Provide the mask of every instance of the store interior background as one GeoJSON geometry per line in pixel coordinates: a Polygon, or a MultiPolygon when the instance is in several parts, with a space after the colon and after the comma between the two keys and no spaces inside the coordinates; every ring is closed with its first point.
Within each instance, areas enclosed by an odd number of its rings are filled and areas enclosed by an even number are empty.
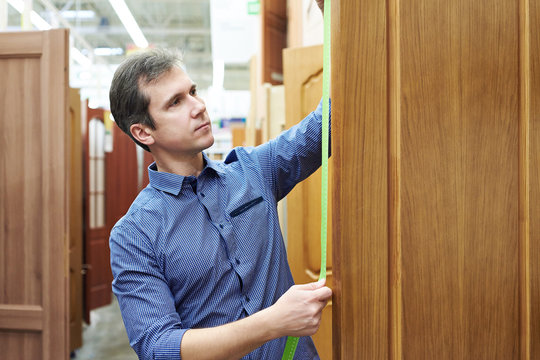
{"type": "MultiPolygon", "coordinates": [[[[0,0],[0,31],[14,32],[69,28],[70,34],[69,87],[77,92],[81,102],[81,124],[83,153],[87,156],[89,165],[83,168],[85,183],[84,195],[83,242],[88,242],[89,231],[103,228],[107,221],[107,203],[105,190],[107,174],[105,162],[108,154],[114,152],[120,144],[114,142],[118,131],[109,112],[108,91],[114,72],[123,59],[142,48],[151,47],[179,48],[182,52],[188,73],[196,83],[212,120],[216,143],[206,152],[214,159],[222,159],[235,146],[253,146],[271,138],[285,128],[285,95],[282,71],[265,71],[265,59],[281,57],[280,49],[264,52],[264,40],[272,42],[272,35],[265,37],[269,27],[279,25],[286,33],[286,42],[283,47],[298,47],[322,44],[323,38],[322,16],[314,0],[293,0],[271,1],[283,17],[278,18],[271,14],[265,18],[265,4],[258,0],[68,0],[0,0]],[[268,117],[272,107],[272,124],[268,117]]],[[[80,309],[75,310],[83,318],[81,340],[72,341],[71,357],[77,359],[136,359],[135,354],[130,348],[114,297],[110,294],[109,271],[103,274],[109,287],[100,291],[108,294],[99,301],[88,301],[88,293],[93,291],[87,283],[90,275],[97,270],[89,257],[88,244],[82,247],[81,269],[82,285],[75,288],[81,300],[80,309]]],[[[134,148],[127,153],[136,155],[137,176],[133,180],[139,190],[147,184],[146,167],[151,159],[133,144],[125,145],[134,148]]],[[[102,262],[108,263],[108,253],[102,250],[96,255],[103,257],[102,262]]],[[[117,217],[128,208],[115,208],[117,217]]]]}

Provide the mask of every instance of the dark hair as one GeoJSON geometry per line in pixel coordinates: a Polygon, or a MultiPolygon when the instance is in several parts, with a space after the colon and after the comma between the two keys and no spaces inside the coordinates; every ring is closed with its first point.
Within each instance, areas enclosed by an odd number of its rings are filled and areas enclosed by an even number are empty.
{"type": "Polygon", "coordinates": [[[120,64],[113,77],[109,94],[110,106],[111,112],[117,125],[139,145],[145,150],[150,151],[148,147],[132,137],[130,130],[131,125],[136,124],[140,124],[148,126],[155,130],[155,123],[148,111],[148,107],[150,100],[140,85],[146,85],[156,80],[163,74],[175,67],[184,68],[182,57],[178,51],[167,49],[157,48],[139,52],[130,56],[120,64]]]}

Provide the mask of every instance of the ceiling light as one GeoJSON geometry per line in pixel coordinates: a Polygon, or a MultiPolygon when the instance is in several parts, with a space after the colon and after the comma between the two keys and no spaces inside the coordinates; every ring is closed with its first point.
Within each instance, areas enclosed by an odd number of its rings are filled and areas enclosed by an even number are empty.
{"type": "Polygon", "coordinates": [[[138,25],[129,9],[126,4],[124,0],[108,0],[112,6],[128,32],[136,46],[140,48],[144,48],[148,47],[148,42],[145,37],[138,25]]]}
{"type": "Polygon", "coordinates": [[[66,19],[91,19],[95,18],[96,14],[93,10],[62,10],[64,11],[60,11],[61,15],[66,19]]]}
{"type": "Polygon", "coordinates": [[[119,48],[97,47],[99,48],[94,48],[94,55],[99,56],[118,56],[124,54],[124,50],[121,48],[119,48]]]}

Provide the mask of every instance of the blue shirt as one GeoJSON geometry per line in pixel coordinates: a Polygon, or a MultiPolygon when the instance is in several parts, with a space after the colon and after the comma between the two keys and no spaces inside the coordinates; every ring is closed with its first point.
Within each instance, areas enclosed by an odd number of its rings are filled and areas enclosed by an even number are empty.
{"type": "MultiPolygon", "coordinates": [[[[238,320],[270,306],[294,284],[278,219],[277,202],[287,195],[296,184],[306,178],[321,165],[321,122],[322,103],[318,108],[300,123],[269,142],[254,148],[234,148],[224,162],[212,161],[204,155],[205,167],[198,177],[179,175],[157,171],[154,163],[149,168],[150,184],[140,193],[124,217],[115,226],[110,235],[111,264],[113,275],[113,290],[118,300],[131,345],[141,359],[179,359],[182,338],[187,329],[212,327],[238,320]]],[[[286,342],[284,337],[268,342],[242,359],[280,359],[286,342]]],[[[302,337],[294,359],[319,359],[316,350],[310,337],[302,337]]]]}

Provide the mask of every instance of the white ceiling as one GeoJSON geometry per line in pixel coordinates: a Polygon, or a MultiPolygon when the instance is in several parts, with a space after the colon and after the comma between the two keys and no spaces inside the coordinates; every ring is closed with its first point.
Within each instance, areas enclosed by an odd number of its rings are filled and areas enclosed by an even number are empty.
{"type": "MultiPolygon", "coordinates": [[[[180,48],[184,54],[184,60],[190,76],[204,89],[212,84],[213,60],[216,56],[225,63],[224,88],[234,90],[249,90],[249,54],[255,54],[258,39],[257,35],[258,17],[247,14],[246,5],[248,0],[124,0],[151,46],[180,48]],[[221,50],[213,54],[212,43],[219,49],[227,49],[229,45],[242,56],[232,59],[221,50]],[[237,12],[238,16],[223,10],[236,8],[242,10],[237,12]],[[248,33],[248,37],[239,38],[239,34],[248,33]]],[[[133,41],[108,0],[33,0],[33,10],[54,27],[65,27],[67,21],[71,28],[72,45],[92,60],[92,67],[86,67],[73,63],[71,67],[71,87],[87,87],[88,93],[101,98],[97,102],[101,105],[105,101],[112,72],[126,55],[126,50],[133,46],[133,41]],[[95,55],[94,48],[122,48],[123,55],[107,56],[95,55]],[[87,10],[91,16],[87,18],[82,16],[80,10],[87,10]],[[66,11],[76,12],[77,17],[68,17],[66,11]],[[63,19],[58,18],[63,15],[63,19]]],[[[8,10],[8,29],[12,30],[20,27],[21,15],[9,5],[8,10]]]]}

